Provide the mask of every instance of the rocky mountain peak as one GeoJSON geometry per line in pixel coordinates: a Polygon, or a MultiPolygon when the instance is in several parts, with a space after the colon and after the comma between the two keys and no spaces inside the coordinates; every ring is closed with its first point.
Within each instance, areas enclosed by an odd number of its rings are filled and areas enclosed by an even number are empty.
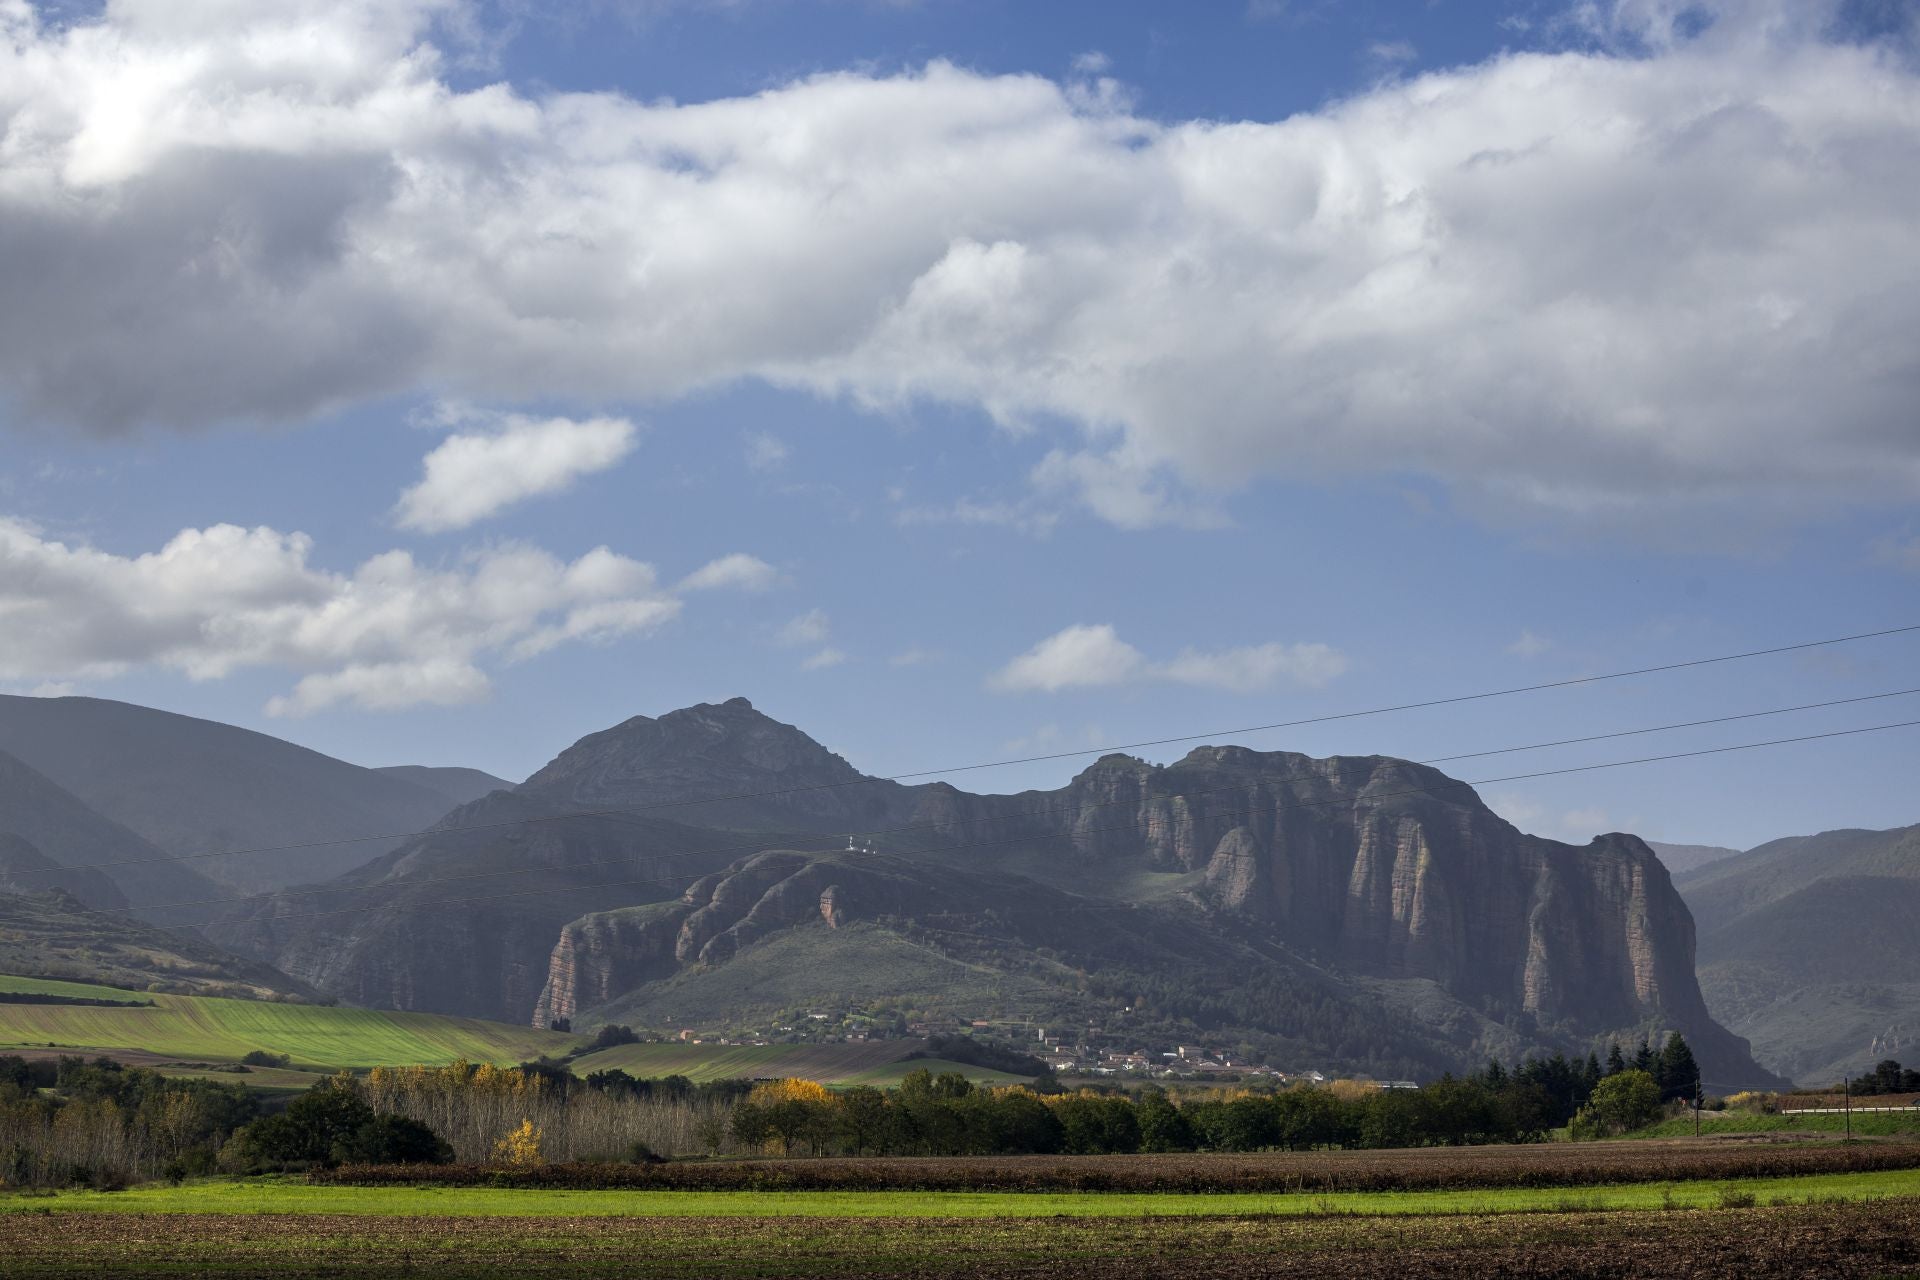
{"type": "Polygon", "coordinates": [[[795,727],[764,714],[743,697],[719,703],[701,703],[653,717],[638,716],[579,740],[527,780],[518,793],[569,806],[672,805],[705,802],[700,821],[805,829],[873,821],[876,797],[902,791],[896,785],[866,779],[852,765],[795,727]]]}

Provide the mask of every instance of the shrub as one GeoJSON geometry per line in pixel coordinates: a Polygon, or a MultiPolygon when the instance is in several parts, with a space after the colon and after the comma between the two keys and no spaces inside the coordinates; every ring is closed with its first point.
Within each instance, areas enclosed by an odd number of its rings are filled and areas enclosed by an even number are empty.
{"type": "Polygon", "coordinates": [[[283,1053],[275,1053],[265,1050],[253,1050],[244,1055],[241,1060],[242,1064],[255,1067],[284,1068],[291,1066],[290,1055],[283,1053]]]}
{"type": "Polygon", "coordinates": [[[1580,1140],[1614,1136],[1652,1124],[1659,1118],[1662,1103],[1660,1087],[1649,1072],[1629,1070],[1603,1079],[1595,1088],[1589,1104],[1581,1109],[1570,1126],[1571,1136],[1580,1140]]]}

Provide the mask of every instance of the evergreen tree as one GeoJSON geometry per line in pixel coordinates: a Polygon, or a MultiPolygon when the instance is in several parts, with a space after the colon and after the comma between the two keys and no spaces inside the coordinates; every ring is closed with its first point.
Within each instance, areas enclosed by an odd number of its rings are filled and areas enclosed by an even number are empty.
{"type": "Polygon", "coordinates": [[[1597,1054],[1590,1051],[1585,1063],[1583,1084],[1583,1091],[1586,1096],[1590,1096],[1593,1089],[1603,1077],[1600,1063],[1597,1054]]]}
{"type": "Polygon", "coordinates": [[[1648,1039],[1643,1037],[1635,1054],[1632,1065],[1634,1070],[1646,1073],[1650,1076],[1654,1074],[1658,1065],[1656,1053],[1652,1048],[1648,1039]]]}
{"type": "Polygon", "coordinates": [[[1627,1069],[1623,1055],[1617,1042],[1610,1042],[1605,1076],[1610,1077],[1619,1074],[1627,1069]]]}
{"type": "Polygon", "coordinates": [[[1664,1098],[1690,1098],[1694,1096],[1699,1075],[1698,1065],[1690,1049],[1680,1032],[1671,1033],[1659,1058],[1657,1076],[1664,1098]]]}

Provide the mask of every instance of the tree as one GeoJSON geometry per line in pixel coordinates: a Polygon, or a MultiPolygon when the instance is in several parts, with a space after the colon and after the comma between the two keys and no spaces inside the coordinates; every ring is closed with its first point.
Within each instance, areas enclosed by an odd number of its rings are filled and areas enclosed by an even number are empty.
{"type": "Polygon", "coordinates": [[[1572,1136],[1580,1140],[1614,1136],[1644,1127],[1658,1119],[1661,1111],[1660,1086],[1648,1072],[1628,1070],[1604,1079],[1596,1088],[1590,1101],[1575,1117],[1571,1126],[1572,1136]]]}
{"type": "Polygon", "coordinates": [[[1143,1095],[1136,1108],[1141,1138],[1140,1149],[1146,1152],[1161,1153],[1193,1150],[1196,1144],[1194,1127],[1184,1112],[1170,1102],[1163,1093],[1156,1090],[1143,1095]]]}
{"type": "Polygon", "coordinates": [[[529,1119],[524,1119],[519,1127],[496,1144],[494,1154],[496,1161],[516,1167],[536,1167],[545,1163],[541,1149],[542,1131],[529,1119]]]}
{"type": "Polygon", "coordinates": [[[1676,1031],[1671,1033],[1659,1057],[1657,1077],[1664,1098],[1690,1098],[1694,1096],[1699,1079],[1699,1069],[1690,1048],[1682,1035],[1676,1031]]]}
{"type": "Polygon", "coordinates": [[[394,1114],[377,1114],[332,1147],[331,1157],[336,1163],[377,1165],[386,1164],[445,1164],[453,1159],[453,1149],[426,1125],[418,1121],[394,1114]]]}
{"type": "Polygon", "coordinates": [[[1619,1046],[1617,1042],[1610,1042],[1605,1073],[1605,1077],[1612,1077],[1625,1071],[1627,1066],[1619,1046]]]}

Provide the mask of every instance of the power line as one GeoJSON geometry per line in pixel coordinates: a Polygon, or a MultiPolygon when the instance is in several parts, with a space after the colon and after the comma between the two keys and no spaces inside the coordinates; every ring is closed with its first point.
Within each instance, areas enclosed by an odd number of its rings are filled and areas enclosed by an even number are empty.
{"type": "MultiPolygon", "coordinates": [[[[1368,798],[1374,800],[1533,779],[1722,754],[1920,726],[1920,719],[1777,739],[1467,781],[1449,780],[1437,785],[1376,794],[1368,798]]],[[[437,900],[421,903],[388,903],[370,907],[366,905],[321,912],[283,914],[229,922],[239,924],[311,919],[343,914],[363,914],[370,910],[419,910],[471,903],[622,887],[667,886],[684,880],[639,879],[437,900]]],[[[920,853],[942,853],[1014,843],[1031,837],[1018,836],[914,851],[920,853]]],[[[1307,802],[1275,808],[1277,812],[1352,803],[1351,797],[1337,800],[1307,802]]],[[[1135,910],[1138,904],[1118,903],[1069,909],[1135,910]]],[[[1092,829],[1075,834],[1082,836],[1135,829],[1131,825],[1092,829]]],[[[157,926],[171,930],[198,929],[201,925],[157,926]]],[[[897,858],[901,855],[876,853],[869,856],[897,858]]]]}
{"type": "MultiPolygon", "coordinates": [[[[1695,720],[1424,759],[1408,763],[1424,766],[1694,728],[1920,694],[1920,687],[1695,720]]],[[[107,909],[123,913],[166,910],[195,906],[235,906],[264,899],[314,895],[347,891],[338,887],[318,886],[309,888],[269,891],[237,897],[210,898],[107,909]]],[[[659,863],[730,852],[768,849],[764,839],[655,856],[641,855],[570,864],[568,870],[646,862],[659,863]]],[[[532,874],[544,868],[520,867],[502,870],[407,880],[404,887],[532,874]]],[[[1051,804],[969,820],[975,823],[1052,815],[1058,806],[1051,804]]],[[[893,835],[959,824],[950,822],[928,821],[863,831],[866,836],[893,835]]],[[[1274,786],[1314,780],[1329,776],[1328,770],[1260,780],[1274,786]]],[[[1181,793],[1183,799],[1243,790],[1244,782],[1231,785],[1181,793]]],[[[1131,801],[1119,799],[1083,804],[1082,809],[1100,808],[1131,801]]],[[[1330,771],[1336,777],[1362,771],[1356,767],[1330,771]]]]}
{"type": "Polygon", "coordinates": [[[1233,737],[1601,683],[1916,632],[1920,632],[1920,622],[1893,628],[1588,676],[1244,727],[1173,736],[1087,749],[1007,758],[935,769],[693,799],[615,806],[486,822],[240,848],[228,850],[40,869],[19,874],[110,869],[114,867],[171,863],[407,839],[430,834],[450,834],[599,816],[614,816],[744,800],[764,799],[997,768],[1130,751],[1209,739],[1233,737]]]}

